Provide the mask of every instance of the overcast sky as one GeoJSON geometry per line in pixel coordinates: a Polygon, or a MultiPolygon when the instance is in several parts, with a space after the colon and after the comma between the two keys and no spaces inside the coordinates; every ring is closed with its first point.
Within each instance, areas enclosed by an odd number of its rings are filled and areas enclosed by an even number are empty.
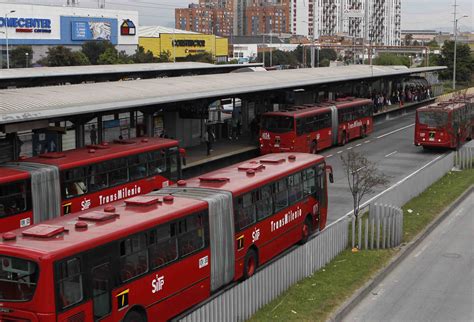
{"type": "MultiPolygon", "coordinates": [[[[453,8],[454,0],[402,0],[402,29],[425,29],[452,30],[453,26],[453,8]]],[[[157,25],[172,26],[174,23],[174,7],[185,7],[192,2],[197,2],[197,0],[105,0],[106,4],[106,8],[111,8],[127,10],[137,10],[140,15],[140,24],[145,25],[157,25]]],[[[459,13],[465,15],[469,15],[469,18],[465,18],[458,23],[461,30],[474,30],[474,19],[473,0],[457,0],[459,13]]],[[[67,0],[21,0],[17,1],[5,0],[0,0],[0,2],[45,4],[64,5],[67,0]]],[[[80,7],[97,7],[98,0],[79,0],[80,7]]]]}

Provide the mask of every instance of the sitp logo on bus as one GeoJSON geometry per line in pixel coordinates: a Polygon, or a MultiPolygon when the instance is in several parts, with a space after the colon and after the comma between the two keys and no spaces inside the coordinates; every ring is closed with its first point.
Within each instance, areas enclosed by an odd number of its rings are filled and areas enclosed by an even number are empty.
{"type": "Polygon", "coordinates": [[[4,28],[6,27],[11,28],[15,28],[16,32],[31,33],[51,33],[51,19],[31,18],[22,18],[24,17],[16,18],[14,17],[10,18],[0,17],[0,28],[4,28]]]}
{"type": "Polygon", "coordinates": [[[156,275],[156,278],[152,280],[152,292],[153,294],[158,292],[162,290],[165,283],[164,278],[164,276],[160,276],[156,275]]]}

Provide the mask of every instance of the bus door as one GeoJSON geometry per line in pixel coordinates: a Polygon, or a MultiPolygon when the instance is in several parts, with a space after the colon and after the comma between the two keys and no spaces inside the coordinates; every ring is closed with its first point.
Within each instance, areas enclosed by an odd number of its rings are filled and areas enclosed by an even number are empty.
{"type": "Polygon", "coordinates": [[[113,248],[109,247],[104,247],[93,251],[88,255],[89,279],[90,284],[88,288],[90,290],[93,306],[93,312],[94,320],[96,321],[105,317],[111,313],[112,305],[111,294],[113,287],[113,264],[112,260],[113,248]]]}
{"type": "Polygon", "coordinates": [[[327,206],[326,183],[326,178],[325,165],[326,164],[322,163],[316,166],[316,168],[315,181],[316,179],[316,189],[315,193],[318,203],[318,211],[317,215],[318,221],[318,227],[316,228],[320,229],[322,224],[321,219],[321,213],[327,206]]]}

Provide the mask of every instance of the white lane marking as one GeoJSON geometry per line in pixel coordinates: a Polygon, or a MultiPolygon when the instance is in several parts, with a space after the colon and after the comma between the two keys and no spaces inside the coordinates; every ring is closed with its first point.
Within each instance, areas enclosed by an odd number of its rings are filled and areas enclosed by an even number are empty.
{"type": "Polygon", "coordinates": [[[366,144],[372,142],[369,140],[367,140],[363,142],[366,144]]]}
{"type": "Polygon", "coordinates": [[[326,158],[329,158],[333,156],[333,154],[329,154],[331,155],[327,155],[326,158]]]}
{"type": "Polygon", "coordinates": [[[386,155],[384,156],[387,157],[388,157],[398,152],[396,151],[393,152],[386,155]]]}
{"type": "Polygon", "coordinates": [[[398,129],[392,131],[382,135],[378,136],[377,139],[382,138],[386,136],[390,135],[403,130],[410,127],[414,126],[415,125],[414,123],[409,125],[408,125],[398,129]]]}
{"type": "Polygon", "coordinates": [[[362,145],[360,143],[355,146],[358,147],[362,145]]]}
{"type": "Polygon", "coordinates": [[[340,151],[336,152],[339,154],[343,152],[342,150],[340,151]]]}
{"type": "MultiPolygon", "coordinates": [[[[441,158],[446,156],[448,154],[442,154],[430,161],[426,164],[420,168],[416,170],[407,176],[391,186],[373,197],[368,200],[360,205],[361,210],[364,206],[365,207],[384,194],[388,191],[395,188],[397,186],[415,175],[427,167],[441,158]]],[[[349,212],[331,224],[332,225],[344,219],[353,213],[353,211],[349,211],[349,212]]]]}
{"type": "Polygon", "coordinates": [[[425,245],[420,249],[420,251],[416,253],[413,257],[415,258],[419,256],[428,246],[428,245],[429,244],[425,245]]]}
{"type": "Polygon", "coordinates": [[[347,150],[350,150],[354,147],[348,147],[347,150]]]}

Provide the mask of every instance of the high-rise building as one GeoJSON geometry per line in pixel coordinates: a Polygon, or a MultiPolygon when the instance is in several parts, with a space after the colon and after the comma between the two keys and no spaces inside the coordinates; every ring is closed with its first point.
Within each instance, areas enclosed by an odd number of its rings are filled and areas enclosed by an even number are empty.
{"type": "Polygon", "coordinates": [[[301,35],[318,38],[321,36],[333,36],[337,34],[344,34],[351,37],[369,40],[373,43],[377,44],[392,45],[399,45],[401,42],[401,0],[291,0],[290,7],[290,29],[293,34],[301,35]]]}
{"type": "Polygon", "coordinates": [[[245,34],[248,35],[269,34],[273,33],[277,34],[286,33],[291,33],[290,24],[289,0],[276,1],[254,0],[251,4],[246,7],[245,14],[245,19],[246,23],[245,34]]]}

